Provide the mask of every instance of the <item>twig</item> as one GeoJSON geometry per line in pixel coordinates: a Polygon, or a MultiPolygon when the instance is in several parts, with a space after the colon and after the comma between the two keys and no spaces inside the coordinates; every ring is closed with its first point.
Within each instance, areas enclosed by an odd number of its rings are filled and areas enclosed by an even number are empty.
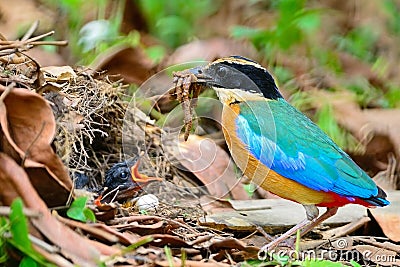
{"type": "MultiPolygon", "coordinates": [[[[371,239],[368,239],[360,237],[355,237],[354,240],[360,241],[377,247],[393,251],[397,253],[400,253],[400,246],[399,248],[396,244],[396,247],[392,246],[390,246],[387,244],[382,243],[370,240],[371,239]]],[[[391,244],[390,242],[389,244],[391,244]]]]}
{"type": "Polygon", "coordinates": [[[39,40],[54,34],[54,30],[31,38],[29,38],[33,33],[36,29],[38,25],[38,22],[35,22],[29,29],[21,40],[7,41],[9,40],[0,40],[0,51],[2,51],[1,55],[5,55],[23,51],[28,50],[34,46],[43,45],[47,45],[64,46],[69,43],[66,41],[39,41],[39,40]]]}
{"type": "Polygon", "coordinates": [[[134,215],[132,216],[121,218],[117,218],[111,221],[110,223],[116,224],[123,223],[128,223],[134,221],[143,221],[150,220],[165,221],[171,223],[169,224],[174,224],[177,226],[183,227],[191,232],[196,234],[200,233],[192,227],[188,225],[185,223],[179,222],[179,221],[161,217],[152,215],[134,215]]]}
{"type": "Polygon", "coordinates": [[[73,264],[69,261],[63,257],[61,255],[49,252],[34,244],[33,245],[34,249],[48,260],[53,263],[57,266],[62,267],[74,267],[77,266],[73,264]]]}
{"type": "MultiPolygon", "coordinates": [[[[39,212],[28,208],[23,208],[23,211],[22,211],[25,216],[31,218],[38,218],[42,216],[42,213],[39,212]]],[[[11,208],[7,206],[1,206],[0,209],[0,216],[9,216],[11,212],[11,208]]]]}
{"type": "Polygon", "coordinates": [[[22,38],[21,41],[25,41],[29,39],[36,30],[38,28],[39,24],[39,20],[35,20],[37,21],[33,22],[31,26],[22,38]]]}
{"type": "Polygon", "coordinates": [[[78,228],[94,236],[99,238],[99,237],[108,242],[115,243],[119,241],[119,238],[116,236],[99,228],[97,228],[89,224],[84,223],[68,219],[61,216],[60,217],[57,213],[56,217],[59,221],[67,225],[72,228],[78,228]]]}
{"type": "Polygon", "coordinates": [[[38,238],[30,234],[28,236],[31,242],[37,246],[51,253],[56,253],[60,252],[60,249],[58,247],[54,246],[53,246],[38,238]]]}
{"type": "Polygon", "coordinates": [[[360,220],[349,223],[343,226],[326,231],[322,233],[323,237],[323,239],[334,238],[342,237],[347,235],[353,232],[361,227],[371,220],[370,218],[365,216],[360,219],[360,220]]]}
{"type": "Polygon", "coordinates": [[[43,123],[41,128],[37,135],[35,137],[29,145],[27,149],[25,150],[24,157],[23,157],[21,162],[21,166],[24,166],[24,164],[29,155],[30,150],[37,140],[38,140],[42,133],[44,129],[45,125],[45,123],[43,123]]]}

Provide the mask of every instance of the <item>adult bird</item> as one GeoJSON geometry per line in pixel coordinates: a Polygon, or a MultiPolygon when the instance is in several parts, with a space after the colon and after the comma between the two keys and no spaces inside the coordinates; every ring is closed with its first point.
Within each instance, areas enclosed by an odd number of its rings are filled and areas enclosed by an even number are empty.
{"type": "Polygon", "coordinates": [[[256,62],[240,56],[233,56],[219,59],[203,67],[192,68],[188,71],[195,76],[194,82],[214,89],[223,105],[222,118],[222,127],[227,144],[236,163],[246,176],[264,189],[284,198],[300,203],[304,206],[306,213],[306,219],[270,243],[262,247],[260,251],[264,252],[276,246],[298,230],[302,228],[302,235],[337,212],[338,208],[349,203],[358,204],[368,207],[385,206],[389,204],[384,191],[376,185],[370,177],[330,138],[315,124],[308,118],[285,100],[279,91],[272,76],[266,69],[256,62]],[[320,216],[317,206],[327,207],[327,211],[320,216]]]}

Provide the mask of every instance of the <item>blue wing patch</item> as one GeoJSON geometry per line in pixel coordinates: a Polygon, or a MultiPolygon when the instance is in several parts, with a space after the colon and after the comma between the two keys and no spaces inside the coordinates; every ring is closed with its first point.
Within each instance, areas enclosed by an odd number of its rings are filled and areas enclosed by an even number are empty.
{"type": "Polygon", "coordinates": [[[377,187],[370,177],[314,123],[284,100],[280,99],[276,101],[251,101],[241,104],[240,113],[236,119],[237,135],[246,146],[254,157],[274,171],[283,176],[315,190],[328,192],[329,191],[342,195],[363,198],[368,198],[377,195],[378,191],[377,187]]]}

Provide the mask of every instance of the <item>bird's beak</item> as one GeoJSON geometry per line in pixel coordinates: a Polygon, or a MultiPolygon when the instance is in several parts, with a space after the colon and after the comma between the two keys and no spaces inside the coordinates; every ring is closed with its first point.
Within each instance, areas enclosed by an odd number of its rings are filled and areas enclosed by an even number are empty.
{"type": "Polygon", "coordinates": [[[205,73],[204,68],[205,67],[194,67],[196,68],[189,69],[189,72],[193,74],[197,79],[196,83],[200,83],[205,84],[209,83],[213,81],[213,78],[205,73]]]}
{"type": "Polygon", "coordinates": [[[131,168],[131,174],[133,182],[145,184],[151,181],[161,181],[164,179],[156,177],[151,177],[140,173],[138,169],[140,164],[140,160],[139,158],[131,168]]]}

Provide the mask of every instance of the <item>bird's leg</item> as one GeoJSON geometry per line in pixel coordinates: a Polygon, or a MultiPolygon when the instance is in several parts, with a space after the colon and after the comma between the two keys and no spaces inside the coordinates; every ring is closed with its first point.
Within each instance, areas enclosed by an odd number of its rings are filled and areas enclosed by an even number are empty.
{"type": "Polygon", "coordinates": [[[301,231],[301,238],[315,227],[327,219],[333,216],[337,213],[338,209],[338,207],[333,207],[331,208],[327,208],[326,212],[323,214],[310,224],[301,231]]]}
{"type": "Polygon", "coordinates": [[[271,242],[263,246],[260,250],[258,254],[259,259],[265,259],[266,255],[268,251],[269,250],[277,246],[283,241],[285,240],[300,229],[301,229],[306,226],[313,223],[318,220],[319,211],[317,207],[313,205],[303,205],[306,211],[306,214],[307,218],[296,225],[280,236],[271,242]]]}
{"type": "MultiPolygon", "coordinates": [[[[328,208],[325,213],[324,213],[319,217],[308,225],[301,231],[300,236],[302,237],[312,230],[312,229],[320,224],[327,219],[333,216],[337,213],[338,207],[334,207],[332,208],[328,208]]],[[[288,240],[287,241],[288,246],[293,246],[296,240],[295,238],[290,238],[292,239],[288,240]]]]}

